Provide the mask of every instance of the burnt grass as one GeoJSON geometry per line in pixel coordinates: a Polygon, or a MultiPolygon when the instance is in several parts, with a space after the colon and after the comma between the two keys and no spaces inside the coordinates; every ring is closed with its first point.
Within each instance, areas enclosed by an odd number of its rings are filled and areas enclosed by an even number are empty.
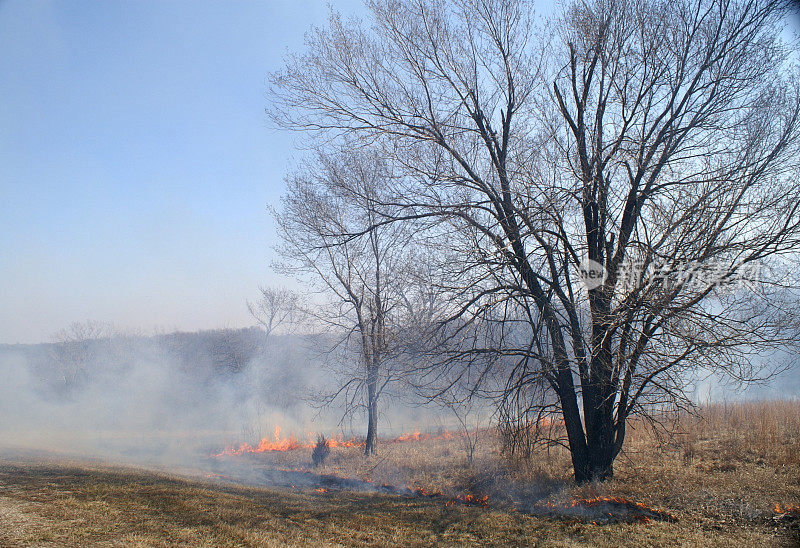
{"type": "Polygon", "coordinates": [[[727,545],[792,545],[794,539],[787,530],[773,531],[768,524],[751,523],[748,528],[728,528],[724,533],[695,528],[697,523],[644,523],[610,522],[604,525],[534,516],[488,508],[446,505],[440,500],[354,492],[346,489],[321,493],[311,490],[282,490],[251,488],[189,480],[139,470],[47,464],[5,463],[0,468],[0,546],[34,545],[43,546],[113,545],[130,546],[210,545],[219,546],[314,545],[539,545],[560,546],[599,545],[727,545]]]}

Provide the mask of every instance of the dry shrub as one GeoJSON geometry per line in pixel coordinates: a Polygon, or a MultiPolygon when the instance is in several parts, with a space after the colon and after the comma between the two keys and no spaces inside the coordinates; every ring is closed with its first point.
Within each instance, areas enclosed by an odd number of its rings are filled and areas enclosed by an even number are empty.
{"type": "Polygon", "coordinates": [[[562,423],[559,419],[555,420],[548,416],[544,417],[530,417],[526,415],[512,418],[506,416],[501,416],[497,429],[500,445],[501,453],[511,461],[526,461],[534,458],[539,459],[545,452],[549,457],[554,448],[560,448],[565,441],[566,434],[562,423]]]}
{"type": "Polygon", "coordinates": [[[312,462],[315,467],[322,465],[330,453],[330,447],[328,441],[324,435],[320,434],[317,439],[317,441],[312,451],[312,462]]]}

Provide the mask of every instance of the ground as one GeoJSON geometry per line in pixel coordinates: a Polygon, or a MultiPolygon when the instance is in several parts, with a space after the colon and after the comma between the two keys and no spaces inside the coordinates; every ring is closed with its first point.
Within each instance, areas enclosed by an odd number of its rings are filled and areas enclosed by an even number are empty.
{"type": "MultiPolygon", "coordinates": [[[[237,485],[226,481],[226,474],[182,471],[180,475],[138,468],[62,460],[56,455],[35,460],[8,457],[0,462],[0,546],[175,545],[216,546],[307,545],[442,545],[643,546],[796,546],[800,540],[797,516],[784,510],[800,503],[799,403],[794,402],[708,408],[700,419],[685,419],[680,436],[658,440],[644,430],[631,436],[629,448],[618,461],[613,481],[577,487],[570,483],[566,456],[554,450],[525,463],[510,463],[496,451],[495,441],[487,439],[473,466],[466,463],[458,438],[382,445],[378,457],[365,461],[356,448],[334,448],[328,462],[315,472],[373,479],[377,483],[388,479],[449,493],[492,492],[488,508],[446,504],[449,496],[428,499],[332,490],[325,493],[299,486],[279,489],[237,485]],[[601,496],[623,497],[672,514],[678,521],[597,524],[529,515],[516,510],[500,496],[505,485],[537,485],[537,497],[552,502],[601,496]]],[[[227,458],[241,468],[308,467],[309,450],[227,458]]],[[[226,468],[226,459],[211,459],[219,471],[226,468]]]]}

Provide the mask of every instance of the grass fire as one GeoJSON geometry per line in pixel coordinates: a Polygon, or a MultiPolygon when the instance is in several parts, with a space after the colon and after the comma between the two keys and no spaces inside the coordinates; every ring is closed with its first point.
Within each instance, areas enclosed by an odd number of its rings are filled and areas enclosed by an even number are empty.
{"type": "Polygon", "coordinates": [[[798,546],[800,533],[800,7],[791,0],[317,0],[302,2],[103,2],[96,5],[0,0],[0,426],[0,546],[798,546]]]}
{"type": "MultiPolygon", "coordinates": [[[[240,455],[248,453],[259,453],[277,451],[283,452],[292,450],[314,448],[319,441],[314,441],[314,433],[308,433],[306,442],[300,442],[293,433],[283,439],[281,435],[281,427],[276,425],[273,439],[263,438],[254,446],[244,442],[236,447],[229,447],[213,456],[220,457],[226,455],[240,455]]],[[[459,435],[447,430],[437,434],[422,434],[417,429],[412,432],[403,434],[395,438],[384,440],[384,443],[418,442],[435,439],[449,439],[459,435]]],[[[332,434],[324,441],[329,448],[340,447],[364,447],[366,444],[365,440],[354,437],[344,440],[342,435],[332,434]]]]}

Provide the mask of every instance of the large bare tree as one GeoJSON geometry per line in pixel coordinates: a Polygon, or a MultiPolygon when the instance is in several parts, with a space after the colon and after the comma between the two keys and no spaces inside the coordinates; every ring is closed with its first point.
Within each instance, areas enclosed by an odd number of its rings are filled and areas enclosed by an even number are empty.
{"type": "MultiPolygon", "coordinates": [[[[756,376],[759,352],[797,341],[796,323],[786,302],[798,280],[775,275],[797,256],[800,231],[798,168],[798,76],[795,44],[781,42],[781,29],[789,2],[767,0],[591,0],[567,3],[542,31],[533,28],[530,3],[514,0],[395,1],[370,3],[370,25],[333,14],[328,27],[310,32],[305,53],[289,58],[286,69],[273,77],[278,123],[327,140],[362,140],[404,170],[380,207],[394,212],[350,231],[354,235],[382,229],[388,223],[438,219],[453,229],[438,243],[460,252],[449,287],[462,304],[453,308],[449,333],[485,329],[469,349],[459,344],[459,357],[492,356],[508,376],[500,403],[537,416],[537,424],[562,424],[563,440],[571,452],[576,481],[611,478],[614,460],[623,446],[628,417],[662,406],[687,404],[686,384],[690,374],[703,366],[744,380],[756,376]]],[[[455,368],[459,361],[445,359],[441,366],[455,368]]]]}

